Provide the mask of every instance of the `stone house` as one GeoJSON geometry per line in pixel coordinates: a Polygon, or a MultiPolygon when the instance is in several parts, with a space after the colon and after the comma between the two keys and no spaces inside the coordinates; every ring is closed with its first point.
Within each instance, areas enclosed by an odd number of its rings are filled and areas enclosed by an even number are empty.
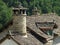
{"type": "Polygon", "coordinates": [[[60,20],[59,22],[60,18],[60,17],[53,13],[49,14],[45,14],[39,15],[36,14],[36,11],[35,13],[36,15],[28,16],[27,16],[26,12],[27,8],[21,7],[17,7],[19,8],[13,8],[13,14],[14,12],[13,19],[13,24],[8,27],[8,30],[7,28],[5,32],[4,30],[0,36],[0,40],[1,39],[0,42],[1,42],[1,40],[3,40],[3,44],[1,43],[0,44],[1,44],[1,45],[5,44],[4,38],[5,39],[7,35],[9,35],[8,38],[6,39],[7,43],[9,41],[7,39],[9,38],[13,41],[13,45],[15,44],[18,45],[44,45],[42,44],[46,45],[44,44],[49,45],[47,44],[52,45],[53,40],[54,36],[53,38],[53,31],[54,33],[54,34],[58,34],[59,36],[60,32],[59,31],[60,27],[59,29],[60,25],[60,20]],[[5,35],[5,33],[6,33],[6,34],[5,35]]]}

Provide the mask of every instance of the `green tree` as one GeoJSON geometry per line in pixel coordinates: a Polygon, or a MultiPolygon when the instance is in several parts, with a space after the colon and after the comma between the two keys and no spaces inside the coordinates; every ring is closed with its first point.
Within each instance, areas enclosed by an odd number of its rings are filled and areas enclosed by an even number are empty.
{"type": "Polygon", "coordinates": [[[54,12],[60,15],[59,11],[60,13],[60,0],[3,0],[9,7],[13,6],[17,6],[20,2],[24,7],[28,7],[28,14],[31,15],[32,14],[32,10],[35,6],[36,7],[43,13],[41,14],[45,13],[49,13],[54,12]]]}
{"type": "Polygon", "coordinates": [[[60,17],[60,0],[54,0],[53,7],[53,11],[59,15],[60,17]]]}
{"type": "Polygon", "coordinates": [[[6,25],[12,18],[12,12],[11,8],[8,8],[6,4],[2,1],[0,0],[0,29],[6,25]]]}

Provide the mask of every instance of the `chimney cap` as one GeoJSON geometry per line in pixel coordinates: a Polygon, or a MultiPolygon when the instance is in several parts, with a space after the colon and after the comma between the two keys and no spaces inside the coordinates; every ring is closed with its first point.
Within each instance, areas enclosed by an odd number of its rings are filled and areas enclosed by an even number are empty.
{"type": "Polygon", "coordinates": [[[40,11],[36,8],[38,7],[33,7],[35,8],[31,11],[38,11],[36,12],[40,11]]]}
{"type": "Polygon", "coordinates": [[[27,10],[29,8],[21,7],[14,7],[11,9],[16,10],[27,10]]]}

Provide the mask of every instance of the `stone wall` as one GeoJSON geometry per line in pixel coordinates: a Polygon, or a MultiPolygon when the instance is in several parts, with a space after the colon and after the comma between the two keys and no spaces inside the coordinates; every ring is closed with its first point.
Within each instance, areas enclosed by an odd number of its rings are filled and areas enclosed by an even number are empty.
{"type": "Polygon", "coordinates": [[[26,33],[26,16],[18,15],[20,16],[14,16],[13,24],[14,30],[18,31],[22,34],[25,35],[26,33]]]}

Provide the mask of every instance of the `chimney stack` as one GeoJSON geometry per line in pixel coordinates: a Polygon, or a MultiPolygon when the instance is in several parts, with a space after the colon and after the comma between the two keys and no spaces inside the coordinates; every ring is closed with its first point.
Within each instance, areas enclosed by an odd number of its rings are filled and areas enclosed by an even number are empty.
{"type": "Polygon", "coordinates": [[[22,7],[13,8],[14,14],[13,18],[14,17],[13,23],[14,27],[14,30],[18,31],[23,37],[27,37],[27,33],[26,26],[26,14],[27,16],[26,12],[27,8],[25,8],[21,6],[22,7]],[[16,12],[17,12],[17,13],[16,14],[16,12]]]}
{"type": "Polygon", "coordinates": [[[35,8],[31,11],[33,11],[33,15],[40,15],[39,10],[38,11],[37,7],[33,7],[35,8]]]}

